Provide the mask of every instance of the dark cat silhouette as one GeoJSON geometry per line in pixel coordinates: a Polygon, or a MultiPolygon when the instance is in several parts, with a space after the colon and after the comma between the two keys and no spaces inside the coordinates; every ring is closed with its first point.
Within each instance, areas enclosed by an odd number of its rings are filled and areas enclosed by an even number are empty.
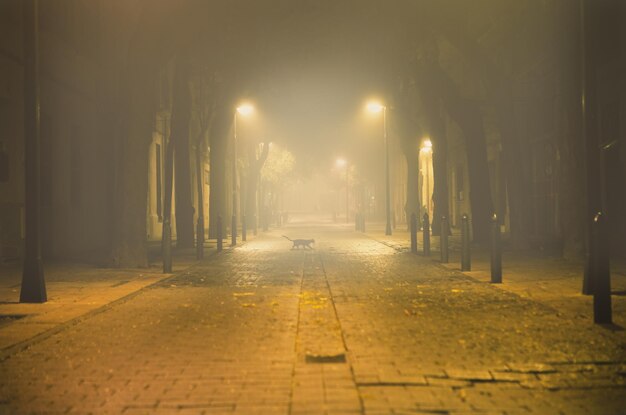
{"type": "Polygon", "coordinates": [[[315,241],[314,239],[291,239],[288,237],[284,235],[282,235],[283,237],[287,239],[293,243],[292,249],[303,247],[304,248],[312,249],[314,248],[310,245],[316,242],[315,241]]]}

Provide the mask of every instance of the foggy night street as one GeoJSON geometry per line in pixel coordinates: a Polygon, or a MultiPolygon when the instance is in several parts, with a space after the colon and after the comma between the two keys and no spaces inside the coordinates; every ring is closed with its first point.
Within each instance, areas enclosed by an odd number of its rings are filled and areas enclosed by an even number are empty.
{"type": "Polygon", "coordinates": [[[626,0],[0,0],[0,415],[234,414],[626,415],[626,0]]]}
{"type": "Polygon", "coordinates": [[[427,258],[413,256],[329,222],[315,227],[289,226],[212,257],[112,308],[72,325],[4,361],[0,370],[2,413],[279,413],[465,413],[473,411],[492,413],[620,413],[626,403],[623,392],[624,334],[576,324],[576,316],[556,315],[554,309],[446,269],[427,258]],[[281,232],[316,237],[316,250],[289,250],[290,243],[279,236],[281,232]],[[345,355],[345,362],[315,362],[315,358],[345,355]]]}

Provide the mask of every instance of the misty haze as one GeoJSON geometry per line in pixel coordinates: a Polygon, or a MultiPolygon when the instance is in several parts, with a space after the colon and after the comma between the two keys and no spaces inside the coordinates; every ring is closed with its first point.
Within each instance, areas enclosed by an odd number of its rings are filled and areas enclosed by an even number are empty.
{"type": "Polygon", "coordinates": [[[626,1],[613,0],[0,0],[0,414],[626,414],[626,1]]]}

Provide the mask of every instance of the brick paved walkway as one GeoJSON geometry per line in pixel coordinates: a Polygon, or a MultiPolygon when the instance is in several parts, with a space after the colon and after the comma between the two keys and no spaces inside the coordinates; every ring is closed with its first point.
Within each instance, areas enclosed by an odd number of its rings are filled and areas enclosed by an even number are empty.
{"type": "Polygon", "coordinates": [[[61,331],[0,362],[0,413],[113,413],[136,414],[173,413],[206,414],[222,413],[301,414],[381,413],[620,414],[626,406],[626,337],[624,332],[595,326],[588,320],[556,312],[550,305],[476,280],[424,258],[402,252],[341,227],[323,225],[313,229],[289,227],[262,236],[238,248],[216,255],[178,275],[61,331]],[[290,243],[279,236],[284,233],[293,237],[314,237],[318,242],[315,250],[290,250],[290,243]]]}

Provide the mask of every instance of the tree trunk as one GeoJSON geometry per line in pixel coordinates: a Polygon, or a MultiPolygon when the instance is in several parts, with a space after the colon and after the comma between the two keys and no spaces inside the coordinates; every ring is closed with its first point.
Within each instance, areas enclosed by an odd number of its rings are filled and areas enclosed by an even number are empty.
{"type": "Polygon", "coordinates": [[[470,185],[469,196],[472,212],[473,239],[480,243],[486,243],[489,239],[491,217],[494,211],[491,191],[484,130],[483,125],[482,114],[478,108],[468,103],[463,114],[457,114],[457,120],[466,138],[469,183],[470,185]]]}
{"type": "Polygon", "coordinates": [[[210,131],[210,165],[211,169],[210,174],[209,211],[209,238],[213,239],[217,237],[217,220],[218,216],[222,216],[223,223],[227,221],[228,202],[228,198],[226,174],[226,160],[228,152],[228,139],[230,126],[232,121],[232,114],[224,108],[216,109],[216,115],[210,131]]]}
{"type": "MultiPolygon", "coordinates": [[[[205,238],[204,225],[204,173],[203,175],[204,170],[203,166],[204,162],[204,140],[197,140],[196,153],[196,171],[197,193],[197,197],[198,201],[197,206],[197,247],[200,248],[204,243],[205,238]]],[[[202,254],[202,250],[198,250],[199,254],[198,257],[201,258],[202,254]]]]}
{"type": "Polygon", "coordinates": [[[249,167],[247,172],[246,189],[247,191],[245,203],[245,212],[247,223],[249,224],[253,222],[255,216],[258,216],[257,207],[257,195],[260,173],[261,170],[269,154],[269,145],[264,143],[261,155],[257,159],[256,150],[257,145],[253,143],[247,146],[248,150],[249,167]]]}
{"type": "Polygon", "coordinates": [[[415,213],[418,218],[420,214],[420,209],[419,178],[419,161],[418,154],[413,147],[410,151],[405,151],[405,156],[407,164],[407,198],[405,212],[407,221],[410,225],[411,214],[415,213]]]}
{"type": "MultiPolygon", "coordinates": [[[[524,196],[529,194],[529,179],[524,173],[521,148],[522,143],[515,128],[513,104],[511,89],[511,80],[502,72],[503,68],[498,68],[488,53],[467,33],[461,25],[449,26],[444,27],[445,36],[464,56],[477,73],[481,74],[486,88],[496,112],[498,127],[500,131],[506,180],[511,233],[511,237],[513,244],[520,247],[527,245],[530,220],[530,211],[528,199],[524,196]]],[[[474,156],[482,158],[479,154],[474,156]]],[[[480,175],[484,173],[474,172],[480,175]]]]}
{"type": "MultiPolygon", "coordinates": [[[[515,126],[513,106],[513,100],[509,85],[501,85],[494,101],[501,138],[504,167],[506,177],[511,239],[512,244],[520,249],[528,246],[528,229],[530,229],[530,208],[529,199],[526,195],[530,194],[528,179],[525,174],[523,151],[515,126]]],[[[502,222],[505,218],[500,218],[502,222]]]]}
{"type": "MultiPolygon", "coordinates": [[[[425,97],[440,97],[448,113],[462,131],[465,141],[470,186],[469,196],[472,213],[473,236],[476,241],[483,243],[488,242],[490,218],[493,213],[493,206],[487,157],[486,143],[482,115],[478,105],[460,96],[458,89],[450,78],[436,62],[425,65],[418,70],[418,74],[421,85],[425,85],[425,97]]],[[[436,102],[436,100],[428,99],[423,102],[436,102]]],[[[434,155],[433,164],[437,163],[434,155]]],[[[438,228],[433,226],[434,231],[438,228]]]]}
{"type": "Polygon", "coordinates": [[[115,208],[111,257],[112,263],[118,267],[144,267],[148,265],[146,237],[146,215],[147,207],[149,146],[152,136],[152,128],[154,123],[153,92],[153,80],[151,70],[137,64],[130,64],[124,90],[126,94],[120,107],[120,132],[116,148],[116,180],[114,202],[115,208]]]}
{"type": "Polygon", "coordinates": [[[444,120],[438,110],[434,110],[430,116],[431,122],[431,141],[433,145],[433,171],[434,177],[433,198],[434,206],[433,217],[431,221],[433,235],[440,235],[442,215],[448,218],[449,214],[449,204],[447,170],[447,138],[445,132],[444,120]]]}
{"type": "Polygon", "coordinates": [[[191,96],[189,86],[189,69],[187,63],[178,61],[176,68],[174,83],[172,114],[171,137],[174,147],[175,189],[177,248],[189,248],[194,246],[192,190],[190,167],[190,150],[189,127],[191,112],[191,96]]]}

